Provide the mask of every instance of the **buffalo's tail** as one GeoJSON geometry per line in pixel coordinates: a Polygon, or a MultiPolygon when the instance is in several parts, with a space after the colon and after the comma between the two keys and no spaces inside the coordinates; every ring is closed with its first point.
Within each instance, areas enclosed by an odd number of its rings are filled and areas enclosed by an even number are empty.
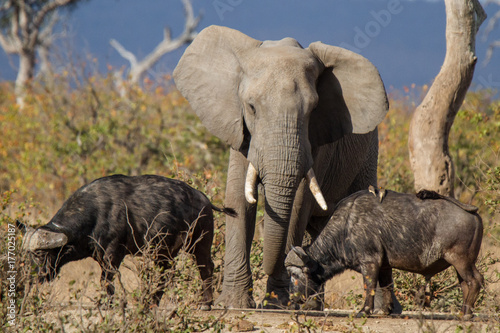
{"type": "Polygon", "coordinates": [[[421,199],[422,200],[433,199],[431,200],[442,199],[448,201],[456,205],[466,211],[471,213],[475,213],[478,211],[478,207],[460,202],[460,201],[452,197],[442,195],[434,191],[426,190],[421,190],[416,194],[417,198],[421,199]]]}
{"type": "Polygon", "coordinates": [[[220,208],[212,204],[211,205],[212,209],[216,211],[220,212],[232,217],[237,217],[238,215],[234,209],[226,207],[220,208]]]}

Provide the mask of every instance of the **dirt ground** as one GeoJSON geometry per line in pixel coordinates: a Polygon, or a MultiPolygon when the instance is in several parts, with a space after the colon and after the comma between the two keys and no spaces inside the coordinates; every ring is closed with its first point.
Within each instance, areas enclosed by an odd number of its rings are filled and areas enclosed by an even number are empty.
{"type": "MultiPolygon", "coordinates": [[[[329,281],[326,289],[330,296],[327,300],[334,310],[329,310],[322,312],[296,313],[280,311],[258,310],[231,310],[215,309],[209,312],[193,311],[192,316],[219,318],[224,331],[239,332],[243,331],[264,332],[393,332],[399,333],[410,332],[500,332],[500,323],[499,314],[485,313],[480,313],[471,321],[463,321],[448,314],[404,311],[400,316],[363,318],[359,319],[351,318],[356,310],[345,304],[345,296],[351,290],[359,291],[362,286],[361,276],[354,272],[347,272],[329,281]]],[[[72,307],[64,307],[78,289],[86,288],[86,293],[96,294],[99,286],[100,269],[96,262],[91,259],[86,259],[81,261],[69,263],[63,267],[57,279],[45,287],[50,288],[50,297],[49,302],[57,307],[61,305],[60,309],[53,309],[54,313],[67,313],[73,317],[77,311],[79,316],[85,317],[85,312],[92,311],[91,303],[79,309],[72,307]]],[[[122,282],[126,290],[131,291],[139,285],[139,279],[134,270],[134,259],[127,257],[120,269],[122,282]]],[[[500,296],[500,281],[487,287],[487,291],[500,296]]],[[[158,309],[160,317],[171,314],[167,304],[162,303],[158,309]]],[[[496,247],[491,249],[496,257],[500,257],[500,249],[496,247]]],[[[497,262],[496,268],[491,268],[487,274],[493,274],[495,269],[500,271],[500,266],[497,262]]],[[[256,294],[256,300],[261,299],[256,294]]]]}
{"type": "MultiPolygon", "coordinates": [[[[500,332],[500,320],[498,315],[485,318],[477,317],[471,321],[463,321],[448,314],[405,312],[399,316],[360,318],[353,318],[353,312],[340,310],[331,311],[302,313],[273,310],[230,310],[214,309],[210,312],[192,311],[191,316],[205,319],[210,316],[210,321],[214,322],[213,317],[217,318],[218,329],[210,328],[207,332],[267,332],[271,333],[300,332],[393,332],[398,333],[431,332],[435,333],[448,332],[500,332]]],[[[53,309],[54,313],[49,312],[44,315],[50,321],[50,317],[60,331],[55,315],[66,317],[82,318],[77,328],[73,325],[65,325],[64,332],[81,332],[95,317],[86,316],[86,314],[91,313],[91,309],[74,308],[65,310],[53,309]]],[[[157,317],[162,318],[172,316],[172,309],[158,308],[157,317]]]]}
{"type": "MultiPolygon", "coordinates": [[[[245,331],[245,329],[252,329],[257,332],[296,332],[301,331],[306,332],[310,331],[321,332],[395,332],[399,333],[424,332],[493,332],[500,330],[500,324],[497,320],[496,329],[491,320],[485,321],[478,319],[472,321],[461,321],[457,319],[444,319],[450,315],[424,313],[424,314],[405,312],[402,316],[386,317],[375,317],[356,319],[352,317],[353,312],[340,310],[320,312],[312,312],[305,314],[291,313],[267,310],[244,311],[233,310],[226,313],[223,318],[227,321],[226,331],[245,331]]],[[[224,313],[220,309],[211,312],[224,313]]]]}

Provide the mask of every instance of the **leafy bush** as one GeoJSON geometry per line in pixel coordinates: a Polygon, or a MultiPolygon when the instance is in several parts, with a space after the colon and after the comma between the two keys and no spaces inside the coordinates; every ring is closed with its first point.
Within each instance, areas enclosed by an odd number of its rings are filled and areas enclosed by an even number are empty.
{"type": "Polygon", "coordinates": [[[485,235],[500,241],[500,128],[500,101],[490,101],[487,92],[468,93],[464,105],[458,114],[450,136],[450,150],[453,154],[457,178],[456,197],[464,202],[471,201],[480,207],[480,213],[485,223],[485,235]]]}
{"type": "Polygon", "coordinates": [[[72,89],[67,81],[61,80],[52,88],[36,85],[22,110],[13,105],[11,87],[5,84],[0,87],[1,95],[10,98],[0,98],[0,127],[3,137],[0,147],[0,190],[16,189],[19,201],[26,196],[33,196],[34,200],[52,208],[56,207],[76,189],[96,178],[115,173],[133,175],[151,173],[169,176],[203,174],[208,178],[225,168],[229,150],[219,140],[208,133],[188,107],[187,103],[177,91],[158,87],[150,91],[137,87],[131,88],[127,98],[122,98],[114,89],[111,77],[90,77],[86,85],[78,89],[72,89]]]}
{"type": "MultiPolygon", "coordinates": [[[[3,136],[0,142],[0,190],[2,194],[0,216],[0,235],[4,238],[6,226],[18,218],[32,225],[41,225],[51,217],[66,198],[78,188],[96,178],[115,173],[122,173],[131,175],[151,173],[178,178],[201,190],[214,202],[220,206],[222,201],[223,186],[228,155],[228,149],[216,138],[209,134],[190,110],[186,101],[174,89],[148,86],[144,88],[130,87],[126,98],[122,97],[115,91],[111,77],[91,77],[76,83],[64,75],[52,85],[34,85],[22,111],[15,106],[12,85],[4,83],[0,84],[0,130],[3,136]]],[[[175,262],[183,268],[167,272],[172,275],[171,295],[166,295],[177,311],[160,320],[158,312],[142,305],[151,295],[151,286],[161,273],[147,256],[134,262],[140,283],[130,294],[122,288],[112,310],[94,306],[81,318],[74,318],[69,311],[52,300],[50,286],[28,282],[33,270],[29,259],[18,250],[18,264],[25,268],[19,271],[16,295],[17,309],[24,308],[18,327],[38,331],[51,331],[65,327],[73,327],[82,330],[122,330],[124,322],[129,330],[150,331],[167,330],[197,331],[217,324],[216,319],[206,320],[194,317],[189,309],[196,300],[200,284],[199,274],[190,256],[182,255],[175,262]],[[127,301],[133,306],[124,307],[127,301]],[[51,312],[55,318],[46,315],[51,312]]],[[[98,306],[105,295],[88,294],[90,286],[87,282],[84,288],[75,289],[70,285],[70,304],[84,305],[90,301],[98,306]]],[[[216,241],[222,245],[224,236],[219,227],[216,231],[216,241]]],[[[217,252],[219,261],[217,278],[221,280],[222,253],[217,252]]],[[[119,275],[115,279],[115,286],[121,286],[119,275]]],[[[16,231],[17,237],[20,245],[20,233],[16,231]]],[[[217,249],[223,253],[223,245],[217,249]]],[[[2,271],[6,268],[2,260],[2,271]]],[[[2,303],[2,315],[5,308],[2,303]]]]}
{"type": "Polygon", "coordinates": [[[400,192],[413,192],[413,177],[410,166],[407,143],[408,139],[409,124],[411,117],[409,108],[407,102],[404,98],[398,97],[401,99],[390,99],[390,108],[388,113],[384,120],[379,126],[379,156],[378,179],[378,185],[385,188],[400,192]]]}
{"type": "MultiPolygon", "coordinates": [[[[225,187],[225,173],[228,157],[228,147],[208,133],[177,91],[170,87],[153,86],[146,81],[144,88],[126,87],[126,97],[122,97],[115,88],[112,76],[76,75],[70,71],[64,73],[49,85],[34,84],[22,110],[16,106],[12,83],[0,83],[0,194],[0,237],[5,238],[6,226],[18,218],[32,225],[40,225],[51,217],[66,198],[78,188],[96,178],[115,173],[132,175],[150,173],[179,178],[205,193],[211,201],[221,206],[225,187]]],[[[196,303],[200,284],[199,275],[191,257],[187,255],[179,256],[170,274],[171,282],[164,297],[175,310],[160,310],[142,306],[151,292],[150,284],[162,273],[146,257],[132,261],[140,284],[130,291],[120,287],[113,307],[108,309],[100,306],[87,307],[75,318],[68,309],[55,303],[48,287],[29,282],[33,271],[29,258],[20,256],[16,263],[21,281],[16,290],[18,309],[22,308],[21,328],[36,331],[51,331],[69,327],[87,331],[116,331],[122,329],[142,331],[174,330],[183,331],[221,330],[225,323],[219,318],[198,318],[192,315],[192,303],[196,303]]],[[[485,225],[485,242],[500,241],[500,139],[500,101],[491,101],[487,92],[469,93],[450,133],[450,150],[456,163],[456,198],[479,206],[485,225]]],[[[411,113],[426,87],[391,93],[389,114],[379,128],[380,147],[378,177],[380,186],[396,191],[413,192],[413,178],[409,163],[407,141],[411,113]]],[[[461,302],[461,293],[455,284],[454,271],[448,270],[434,277],[432,291],[437,300],[432,305],[435,310],[454,310],[461,302]]],[[[399,298],[407,311],[416,309],[415,292],[424,280],[407,273],[395,272],[395,283],[399,298]]],[[[215,265],[215,288],[220,292],[225,248],[225,227],[222,216],[216,214],[216,224],[212,254],[215,265]]],[[[262,270],[262,239],[258,236],[254,241],[251,255],[256,299],[262,298],[265,292],[265,275],[262,270]]],[[[70,285],[72,305],[83,307],[86,303],[99,304],[101,295],[88,295],[87,287],[77,288],[70,285]]],[[[489,284],[497,284],[498,274],[492,271],[497,259],[483,254],[479,265],[483,272],[490,270],[489,284]]],[[[495,308],[489,294],[482,293],[478,304],[479,310],[495,308]]],[[[349,308],[364,298],[352,291],[348,296],[349,308]]],[[[6,288],[2,288],[0,315],[5,316],[6,288]]],[[[4,243],[0,242],[1,255],[5,253],[4,243]]],[[[120,286],[120,275],[115,278],[115,285],[120,286]]],[[[7,267],[2,260],[2,272],[7,267]]],[[[21,239],[17,233],[18,247],[21,239]]]]}

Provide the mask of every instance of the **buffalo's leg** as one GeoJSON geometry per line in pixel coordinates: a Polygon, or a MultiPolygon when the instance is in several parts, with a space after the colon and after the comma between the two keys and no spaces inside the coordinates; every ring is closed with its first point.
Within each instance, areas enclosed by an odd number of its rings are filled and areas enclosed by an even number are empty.
{"type": "Polygon", "coordinates": [[[425,284],[421,286],[416,294],[415,299],[416,297],[416,302],[422,309],[426,307],[430,307],[431,300],[432,296],[431,283],[431,277],[433,276],[425,276],[425,284]]]}
{"type": "Polygon", "coordinates": [[[101,277],[100,282],[103,289],[105,289],[108,296],[109,302],[113,297],[115,293],[115,288],[113,282],[112,282],[115,275],[118,271],[119,267],[125,256],[124,253],[120,253],[119,251],[106,251],[108,252],[102,256],[98,256],[97,260],[101,268],[101,277]],[[115,255],[108,254],[114,252],[115,255]]]}
{"type": "Polygon", "coordinates": [[[168,282],[168,276],[169,272],[172,267],[172,261],[169,259],[164,259],[157,262],[157,264],[161,270],[161,274],[159,278],[158,283],[157,289],[153,296],[152,295],[152,300],[153,304],[159,306],[162,297],[164,293],[164,291],[168,282]]]}
{"type": "Polygon", "coordinates": [[[424,295],[424,299],[423,306],[426,307],[430,307],[432,297],[431,282],[431,276],[426,276],[425,279],[424,295]]]}
{"type": "MultiPolygon", "coordinates": [[[[465,299],[466,301],[467,297],[469,290],[468,286],[461,274],[460,274],[458,270],[456,270],[456,272],[459,284],[461,287],[463,295],[463,301],[465,305],[465,299]]],[[[463,306],[462,309],[463,311],[463,306]]]]}
{"type": "Polygon", "coordinates": [[[112,282],[113,279],[115,274],[115,270],[109,267],[102,267],[101,279],[100,280],[102,288],[105,289],[107,294],[110,299],[114,296],[115,292],[115,288],[112,282]]]}
{"type": "Polygon", "coordinates": [[[484,282],[483,276],[478,271],[474,264],[470,265],[460,265],[454,266],[457,272],[457,276],[461,285],[463,293],[463,304],[461,312],[466,319],[472,317],[472,312],[474,305],[479,293],[480,289],[484,282]]]}
{"type": "MultiPolygon", "coordinates": [[[[162,272],[158,278],[158,283],[157,288],[152,297],[152,304],[159,305],[170,276],[174,258],[177,257],[181,247],[180,246],[176,247],[171,246],[169,247],[166,246],[159,248],[155,262],[162,272]]],[[[168,240],[166,244],[171,244],[168,240]]]]}
{"type": "Polygon", "coordinates": [[[368,315],[373,312],[374,306],[374,301],[380,268],[378,264],[372,263],[368,263],[360,270],[363,275],[364,287],[366,296],[364,305],[360,312],[357,315],[358,318],[364,315],[368,315]]]}
{"type": "Polygon", "coordinates": [[[391,314],[393,310],[393,300],[392,298],[393,288],[392,267],[387,269],[381,269],[379,273],[379,286],[382,293],[382,306],[377,310],[385,315],[391,314]]]}
{"type": "Polygon", "coordinates": [[[475,264],[472,264],[472,268],[475,280],[476,280],[477,289],[473,295],[467,295],[471,298],[467,300],[469,301],[471,310],[472,310],[479,295],[479,294],[481,287],[484,287],[484,279],[483,275],[479,272],[475,264]]]}

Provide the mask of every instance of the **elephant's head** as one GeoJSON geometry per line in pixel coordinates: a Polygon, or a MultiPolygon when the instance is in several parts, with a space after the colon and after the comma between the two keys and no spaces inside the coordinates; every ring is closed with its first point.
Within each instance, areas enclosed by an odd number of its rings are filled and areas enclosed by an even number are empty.
{"type": "Polygon", "coordinates": [[[304,177],[308,178],[319,205],[326,210],[326,205],[312,171],[314,148],[337,140],[349,133],[367,133],[375,129],[385,116],[388,106],[385,90],[377,69],[365,58],[348,50],[315,42],[305,49],[294,39],[288,38],[278,41],[259,41],[251,38],[238,31],[218,26],[210,26],[202,31],[186,50],[174,72],[174,77],[177,87],[189,102],[206,127],[215,135],[245,155],[250,163],[247,176],[246,197],[250,203],[256,202],[253,195],[258,179],[263,184],[266,198],[266,227],[273,232],[266,231],[265,242],[279,243],[283,249],[295,194],[299,184],[304,177]]]}

